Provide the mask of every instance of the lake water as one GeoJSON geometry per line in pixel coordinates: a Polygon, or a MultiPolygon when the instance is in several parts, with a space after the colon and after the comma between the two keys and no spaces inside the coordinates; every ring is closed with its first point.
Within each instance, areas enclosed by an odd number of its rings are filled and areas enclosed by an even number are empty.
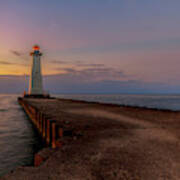
{"type": "MultiPolygon", "coordinates": [[[[38,151],[42,146],[39,137],[37,133],[34,129],[31,123],[17,102],[17,95],[0,95],[0,176],[14,169],[19,166],[23,166],[32,165],[33,161],[33,157],[34,153],[38,151]]],[[[63,98],[76,99],[90,101],[98,102],[113,103],[123,105],[146,107],[162,109],[180,110],[180,95],[89,95],[55,95],[54,96],[63,98]]]]}
{"type": "Polygon", "coordinates": [[[30,165],[32,165],[33,161],[33,154],[41,148],[39,137],[36,131],[34,130],[32,125],[19,105],[18,106],[17,100],[17,96],[15,95],[0,95],[0,176],[14,169],[19,166],[30,165]]]}
{"type": "Polygon", "coordinates": [[[154,108],[161,109],[176,110],[180,110],[180,95],[127,95],[123,94],[109,95],[89,95],[85,94],[83,95],[79,95],[75,94],[77,95],[56,95],[56,97],[84,100],[88,101],[97,102],[112,103],[122,105],[136,106],[143,107],[154,108]]]}

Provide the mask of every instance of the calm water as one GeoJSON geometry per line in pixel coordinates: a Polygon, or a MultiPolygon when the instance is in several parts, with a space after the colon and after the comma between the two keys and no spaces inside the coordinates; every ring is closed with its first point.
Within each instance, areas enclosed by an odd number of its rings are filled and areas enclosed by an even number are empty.
{"type": "Polygon", "coordinates": [[[180,95],[56,95],[57,97],[66,98],[83,100],[90,101],[101,102],[118,104],[122,105],[126,105],[143,107],[154,108],[163,109],[176,110],[180,110],[180,95]]]}
{"type": "Polygon", "coordinates": [[[38,138],[37,132],[33,129],[32,125],[19,105],[18,106],[17,100],[17,96],[13,95],[0,95],[0,176],[6,173],[19,166],[30,165],[33,163],[33,155],[41,146],[39,142],[40,142],[38,138]]]}
{"type": "MultiPolygon", "coordinates": [[[[42,146],[42,145],[38,136],[37,133],[17,102],[17,95],[0,95],[0,176],[14,169],[19,166],[28,165],[32,165],[33,161],[33,154],[39,150],[42,146]]],[[[176,110],[180,110],[180,95],[54,95],[57,97],[75,99],[90,101],[102,102],[120,104],[124,105],[139,106],[143,106],[153,108],[167,109],[176,110]]]]}

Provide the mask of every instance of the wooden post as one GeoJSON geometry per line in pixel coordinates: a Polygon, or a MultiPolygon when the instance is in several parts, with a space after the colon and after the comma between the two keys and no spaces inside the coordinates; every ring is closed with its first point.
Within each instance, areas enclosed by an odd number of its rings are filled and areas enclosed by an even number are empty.
{"type": "Polygon", "coordinates": [[[35,120],[35,124],[36,128],[38,128],[38,124],[39,116],[39,112],[38,110],[37,117],[35,120]]]}
{"type": "Polygon", "coordinates": [[[62,127],[57,127],[57,134],[56,147],[60,148],[61,146],[62,148],[62,143],[63,131],[62,127]]]}
{"type": "MultiPolygon", "coordinates": [[[[38,110],[36,107],[32,106],[25,101],[18,99],[20,104],[21,104],[27,114],[45,141],[46,141],[47,145],[49,145],[53,148],[61,147],[63,142],[62,139],[63,135],[63,131],[62,127],[58,124],[57,123],[55,120],[51,119],[51,115],[50,117],[44,115],[42,111],[38,110]]],[[[37,157],[37,161],[39,161],[38,159],[37,157]]]]}
{"type": "Polygon", "coordinates": [[[33,124],[35,124],[35,119],[37,119],[37,116],[38,112],[35,108],[34,117],[32,119],[31,117],[33,124]]]}
{"type": "Polygon", "coordinates": [[[52,139],[51,144],[52,148],[56,148],[56,124],[57,123],[53,122],[51,124],[51,131],[52,139]]]}
{"type": "Polygon", "coordinates": [[[42,112],[40,112],[39,121],[39,131],[41,134],[42,130],[42,112]]]}
{"type": "Polygon", "coordinates": [[[38,115],[37,128],[40,133],[40,124],[41,116],[41,112],[39,112],[38,115]]]}
{"type": "Polygon", "coordinates": [[[41,135],[43,135],[43,122],[44,124],[43,119],[44,115],[45,114],[41,113],[41,135]]]}
{"type": "Polygon", "coordinates": [[[63,135],[63,130],[64,129],[60,128],[58,130],[58,138],[61,138],[63,135]]]}
{"type": "Polygon", "coordinates": [[[46,122],[46,140],[47,144],[50,144],[50,120],[47,119],[46,122]]]}
{"type": "Polygon", "coordinates": [[[43,126],[42,135],[45,140],[46,137],[46,120],[44,116],[44,114],[42,118],[43,124],[43,126]]]}

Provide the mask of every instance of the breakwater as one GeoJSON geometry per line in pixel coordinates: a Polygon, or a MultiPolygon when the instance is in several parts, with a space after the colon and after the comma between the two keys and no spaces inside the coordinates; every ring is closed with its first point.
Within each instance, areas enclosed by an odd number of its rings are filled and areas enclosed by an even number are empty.
{"type": "Polygon", "coordinates": [[[152,109],[131,107],[105,104],[63,99],[42,99],[24,98],[19,101],[30,117],[43,138],[43,130],[42,115],[47,119],[55,122],[57,129],[62,128],[60,132],[58,130],[53,134],[62,134],[54,140],[55,145],[60,144],[60,148],[53,148],[52,132],[53,127],[51,124],[45,131],[51,130],[51,140],[45,139],[46,143],[52,148],[45,148],[39,153],[39,156],[35,155],[38,167],[23,167],[3,177],[3,180],[12,180],[16,179],[20,180],[59,179],[77,179],[81,180],[88,179],[108,179],[112,180],[127,179],[135,179],[133,180],[144,179],[148,180],[157,179],[180,179],[180,153],[179,155],[180,147],[179,139],[180,135],[180,112],[166,111],[152,109]]]}
{"type": "MultiPolygon", "coordinates": [[[[20,98],[19,96],[18,101],[18,102],[21,106],[39,133],[39,134],[46,145],[51,147],[52,148],[56,148],[61,147],[61,139],[63,135],[63,130],[56,122],[56,120],[50,119],[52,118],[46,116],[43,111],[40,110],[36,107],[28,103],[28,101],[26,101],[26,98],[20,98]]],[[[45,159],[44,157],[37,153],[34,158],[34,164],[35,166],[39,166],[45,159]]]]}
{"type": "Polygon", "coordinates": [[[24,110],[31,120],[32,122],[35,126],[41,136],[47,145],[51,146],[53,148],[59,147],[61,146],[60,139],[63,135],[63,131],[61,127],[57,124],[55,120],[48,118],[43,112],[27,102],[27,101],[22,98],[18,98],[19,105],[20,104],[23,108],[24,110]]]}

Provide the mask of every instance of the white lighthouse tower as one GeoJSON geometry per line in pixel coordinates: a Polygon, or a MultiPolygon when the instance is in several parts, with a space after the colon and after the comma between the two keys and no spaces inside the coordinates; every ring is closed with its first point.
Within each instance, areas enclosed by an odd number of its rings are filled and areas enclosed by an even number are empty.
{"type": "Polygon", "coordinates": [[[43,86],[42,82],[41,65],[41,59],[42,53],[40,51],[40,47],[37,45],[36,44],[33,48],[33,51],[29,54],[33,57],[32,60],[32,64],[30,77],[29,86],[29,96],[34,96],[32,97],[39,96],[37,97],[43,96],[43,86]]]}

